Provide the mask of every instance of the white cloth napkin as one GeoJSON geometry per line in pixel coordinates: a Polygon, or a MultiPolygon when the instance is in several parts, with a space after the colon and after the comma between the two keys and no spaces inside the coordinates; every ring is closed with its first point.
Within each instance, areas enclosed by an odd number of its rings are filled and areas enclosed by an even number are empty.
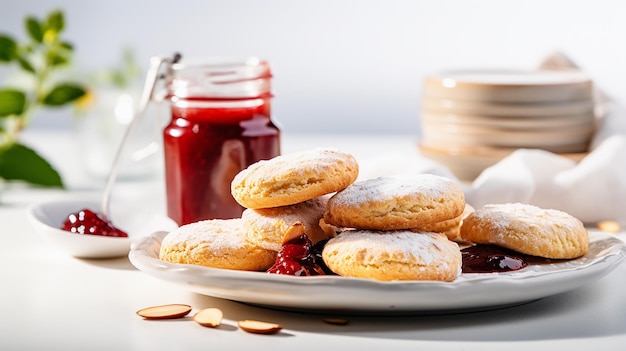
{"type": "MultiPolygon", "coordinates": [[[[485,170],[470,184],[462,184],[466,197],[466,201],[475,208],[479,208],[486,204],[516,202],[532,204],[544,208],[556,209],[569,213],[587,224],[605,220],[614,220],[626,225],[626,107],[604,100],[602,108],[605,112],[592,141],[589,154],[578,163],[550,152],[541,150],[520,149],[485,170]]],[[[368,159],[361,172],[365,178],[392,174],[396,171],[430,173],[457,179],[447,168],[414,152],[386,155],[376,159],[368,159]]],[[[563,56],[558,56],[558,62],[572,63],[568,60],[562,62],[563,56]]],[[[549,63],[555,63],[552,56],[549,63]]]]}
{"type": "Polygon", "coordinates": [[[479,176],[466,190],[466,201],[477,209],[490,203],[518,202],[531,204],[544,208],[550,208],[562,210],[578,218],[583,222],[590,223],[606,220],[615,220],[626,224],[626,135],[613,135],[605,140],[578,164],[573,161],[545,151],[537,150],[518,150],[491,167],[483,171],[479,176]]]}

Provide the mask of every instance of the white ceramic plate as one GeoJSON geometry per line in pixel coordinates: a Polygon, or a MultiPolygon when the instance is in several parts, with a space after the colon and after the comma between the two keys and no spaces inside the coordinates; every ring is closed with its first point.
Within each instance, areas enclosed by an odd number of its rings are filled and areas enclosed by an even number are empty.
{"type": "Polygon", "coordinates": [[[429,76],[424,78],[423,93],[424,98],[457,100],[500,104],[507,103],[529,103],[552,104],[593,99],[592,81],[582,73],[578,72],[550,71],[505,71],[491,70],[477,71],[469,70],[467,71],[446,72],[436,75],[429,76]]]}
{"type": "Polygon", "coordinates": [[[167,233],[157,232],[132,244],[129,256],[131,263],[142,271],[161,279],[179,284],[192,291],[205,295],[253,304],[282,308],[315,311],[332,311],[364,313],[437,313],[486,309],[523,303],[578,288],[604,276],[620,264],[626,256],[626,245],[619,239],[604,233],[590,233],[592,241],[589,253],[580,259],[537,265],[530,265],[521,271],[498,274],[463,274],[453,282],[383,282],[334,276],[296,277],[255,272],[225,270],[193,265],[172,264],[157,259],[161,242],[167,233]]]}
{"type": "Polygon", "coordinates": [[[441,145],[485,145],[493,147],[526,148],[540,148],[555,152],[581,152],[587,149],[586,145],[592,137],[593,129],[589,126],[573,129],[567,129],[531,131],[516,130],[508,131],[493,129],[460,127],[453,125],[437,125],[424,123],[422,135],[425,144],[431,144],[435,142],[441,145]],[[569,149],[570,145],[578,147],[577,149],[569,149]]]}
{"type": "MultiPolygon", "coordinates": [[[[481,147],[470,148],[466,147],[462,148],[447,148],[430,147],[421,143],[419,146],[419,150],[422,155],[439,163],[445,166],[451,170],[458,179],[465,181],[473,181],[483,171],[487,168],[495,164],[515,151],[516,149],[481,147]]],[[[588,153],[559,153],[558,155],[569,159],[575,162],[580,162],[588,153]]]]}
{"type": "Polygon", "coordinates": [[[434,98],[424,97],[421,102],[422,111],[468,115],[495,116],[502,118],[517,118],[522,117],[532,119],[540,119],[555,116],[562,116],[588,114],[593,114],[594,110],[594,103],[592,99],[578,100],[559,103],[492,103],[459,99],[434,98]]]}
{"type": "Polygon", "coordinates": [[[439,126],[450,125],[460,128],[482,128],[490,130],[523,130],[568,129],[584,127],[591,128],[594,124],[595,120],[593,114],[573,114],[562,116],[552,116],[544,118],[507,117],[476,115],[422,111],[421,120],[424,125],[430,124],[439,126]]]}

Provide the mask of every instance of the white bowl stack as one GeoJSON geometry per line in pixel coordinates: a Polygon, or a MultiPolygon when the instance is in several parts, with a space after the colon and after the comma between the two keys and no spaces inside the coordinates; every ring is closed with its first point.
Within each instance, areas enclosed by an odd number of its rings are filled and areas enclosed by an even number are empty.
{"type": "Polygon", "coordinates": [[[420,149],[423,154],[445,165],[462,180],[472,180],[486,168],[520,148],[530,148],[547,150],[577,160],[585,156],[595,128],[595,123],[592,81],[580,72],[539,71],[517,72],[483,71],[479,72],[453,72],[425,78],[422,102],[422,137],[420,141],[420,149]]]}

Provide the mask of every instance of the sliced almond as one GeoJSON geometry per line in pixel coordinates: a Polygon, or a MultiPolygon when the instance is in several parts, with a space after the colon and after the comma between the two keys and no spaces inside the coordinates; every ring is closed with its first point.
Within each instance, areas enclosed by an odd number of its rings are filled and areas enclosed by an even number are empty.
{"type": "Polygon", "coordinates": [[[140,316],[146,319],[169,319],[180,318],[185,316],[192,310],[191,306],[183,304],[170,304],[166,305],[154,306],[138,310],[136,313],[140,316]]]}
{"type": "Polygon", "coordinates": [[[250,333],[261,334],[272,334],[276,333],[282,329],[282,326],[278,324],[260,321],[252,320],[243,320],[238,322],[238,326],[243,330],[250,333]]]}
{"type": "Polygon", "coordinates": [[[612,233],[619,233],[620,231],[620,225],[617,221],[609,220],[604,220],[606,221],[601,221],[597,223],[597,228],[605,232],[612,233]]]}
{"type": "Polygon", "coordinates": [[[326,318],[322,320],[327,324],[340,325],[346,325],[350,322],[346,319],[340,318],[326,318]]]}
{"type": "Polygon", "coordinates": [[[203,326],[210,327],[216,327],[220,326],[223,317],[223,313],[220,309],[216,308],[207,308],[200,311],[195,314],[193,318],[197,323],[203,326]]]}
{"type": "Polygon", "coordinates": [[[294,223],[293,223],[289,229],[284,233],[282,241],[282,245],[286,245],[285,244],[293,239],[297,238],[303,234],[305,234],[305,227],[303,223],[299,221],[298,221],[294,223]]]}

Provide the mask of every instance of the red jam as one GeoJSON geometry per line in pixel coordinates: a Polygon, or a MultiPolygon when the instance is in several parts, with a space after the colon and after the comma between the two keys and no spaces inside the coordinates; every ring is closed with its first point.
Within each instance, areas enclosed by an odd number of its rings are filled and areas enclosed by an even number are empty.
{"type": "Polygon", "coordinates": [[[462,273],[492,273],[513,271],[521,269],[528,265],[524,255],[508,249],[492,245],[475,245],[461,250],[462,254],[462,273]]]}
{"type": "Polygon", "coordinates": [[[230,109],[186,108],[172,107],[172,121],[164,130],[165,167],[168,215],[180,225],[207,219],[226,219],[240,217],[244,209],[231,196],[230,185],[236,174],[253,163],[277,156],[280,152],[279,132],[270,119],[269,102],[260,100],[262,105],[248,108],[230,109]]]}
{"type": "Polygon", "coordinates": [[[325,243],[325,241],[313,245],[306,234],[291,240],[283,245],[277,256],[275,264],[267,270],[268,273],[301,276],[311,276],[327,274],[327,269],[321,257],[321,251],[325,243]]]}
{"type": "Polygon", "coordinates": [[[111,222],[104,219],[94,212],[88,209],[84,209],[79,212],[70,214],[61,227],[62,230],[68,231],[73,233],[105,236],[114,237],[128,237],[128,234],[121,230],[113,226],[111,222]]]}

